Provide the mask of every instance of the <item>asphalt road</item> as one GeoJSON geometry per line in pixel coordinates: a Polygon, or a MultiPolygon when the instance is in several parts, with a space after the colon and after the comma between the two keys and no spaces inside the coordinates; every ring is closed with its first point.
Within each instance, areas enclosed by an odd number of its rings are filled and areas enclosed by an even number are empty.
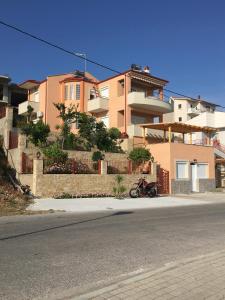
{"type": "Polygon", "coordinates": [[[209,205],[184,207],[176,208],[165,208],[118,213],[110,212],[76,215],[78,214],[57,214],[0,218],[0,299],[61,299],[66,295],[71,295],[75,292],[102,280],[106,281],[128,273],[148,269],[154,269],[172,261],[195,256],[224,249],[225,245],[225,204],[211,204],[209,205]]]}

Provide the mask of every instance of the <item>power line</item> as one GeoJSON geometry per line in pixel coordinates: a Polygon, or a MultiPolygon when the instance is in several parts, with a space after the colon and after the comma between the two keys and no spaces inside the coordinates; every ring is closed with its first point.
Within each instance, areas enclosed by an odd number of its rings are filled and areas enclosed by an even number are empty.
{"type": "Polygon", "coordinates": [[[9,24],[0,20],[0,24],[4,25],[5,26],[23,34],[32,38],[48,45],[62,51],[66,53],[87,61],[100,67],[119,74],[122,73],[112,68],[87,58],[81,56],[72,51],[66,49],[61,46],[58,45],[48,41],[44,39],[32,34],[17,27],[9,24]]]}
{"type": "MultiPolygon", "coordinates": [[[[105,69],[118,74],[122,74],[123,73],[110,67],[102,64],[96,61],[89,59],[86,57],[82,56],[77,53],[67,49],[63,47],[48,41],[42,38],[32,34],[17,27],[13,25],[7,23],[1,20],[0,19],[0,24],[4,26],[14,30],[23,34],[29,37],[39,41],[47,45],[55,48],[66,53],[76,57],[80,59],[84,60],[90,63],[98,66],[105,69]]],[[[169,92],[182,97],[188,98],[192,100],[200,100],[180,93],[175,92],[171,90],[164,88],[165,91],[169,92]]],[[[221,106],[219,107],[225,108],[225,107],[221,106]]],[[[123,75],[127,76],[126,74],[123,75]]]]}

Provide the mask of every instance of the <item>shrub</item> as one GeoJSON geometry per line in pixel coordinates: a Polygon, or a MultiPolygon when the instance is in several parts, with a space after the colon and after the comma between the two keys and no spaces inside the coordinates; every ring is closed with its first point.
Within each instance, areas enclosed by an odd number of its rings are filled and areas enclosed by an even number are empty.
{"type": "Polygon", "coordinates": [[[113,192],[115,197],[118,199],[122,199],[124,196],[125,190],[126,192],[126,188],[123,184],[122,186],[123,179],[124,180],[123,176],[119,175],[116,175],[115,180],[115,184],[116,184],[113,188],[113,192]]]}
{"type": "Polygon", "coordinates": [[[61,150],[60,145],[58,143],[54,143],[43,149],[42,150],[47,159],[52,163],[65,163],[67,161],[68,157],[68,153],[61,150]]]}
{"type": "Polygon", "coordinates": [[[134,162],[140,164],[146,161],[150,161],[148,160],[154,161],[154,158],[149,151],[149,150],[139,147],[141,148],[136,148],[131,151],[129,155],[129,159],[130,159],[134,162]]]}
{"type": "Polygon", "coordinates": [[[100,151],[97,151],[93,152],[92,156],[92,160],[96,162],[100,160],[103,160],[104,158],[104,154],[100,151]]]}
{"type": "Polygon", "coordinates": [[[27,136],[30,141],[36,146],[40,145],[41,144],[46,144],[48,136],[50,132],[50,130],[49,125],[44,124],[42,121],[43,120],[40,120],[35,124],[31,122],[27,124],[22,125],[21,130],[23,134],[27,136]]]}

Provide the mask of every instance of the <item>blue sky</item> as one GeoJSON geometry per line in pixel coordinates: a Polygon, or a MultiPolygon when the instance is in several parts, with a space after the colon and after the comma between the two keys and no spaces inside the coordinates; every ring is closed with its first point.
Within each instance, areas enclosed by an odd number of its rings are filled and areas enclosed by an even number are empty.
{"type": "MultiPolygon", "coordinates": [[[[127,70],[132,63],[150,66],[153,75],[169,80],[169,89],[195,97],[200,94],[204,98],[225,106],[225,0],[163,0],[159,1],[145,0],[136,1],[132,0],[88,0],[84,1],[72,0],[63,1],[45,0],[36,1],[32,0],[10,1],[1,1],[0,19],[62,46],[76,52],[86,52],[89,58],[110,66],[121,71],[127,70]]],[[[0,73],[10,75],[15,82],[21,82],[27,79],[43,79],[48,75],[68,72],[77,69],[82,69],[84,64],[77,58],[68,55],[49,47],[0,25],[0,73]]],[[[88,63],[88,71],[92,72],[97,78],[102,79],[113,74],[88,63]]]]}

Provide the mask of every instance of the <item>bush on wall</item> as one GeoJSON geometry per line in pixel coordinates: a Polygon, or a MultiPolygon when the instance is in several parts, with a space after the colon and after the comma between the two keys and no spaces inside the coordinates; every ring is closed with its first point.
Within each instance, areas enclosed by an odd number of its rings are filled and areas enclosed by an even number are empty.
{"type": "Polygon", "coordinates": [[[154,158],[148,150],[144,148],[138,147],[140,148],[134,148],[129,154],[129,159],[133,161],[135,163],[140,164],[144,162],[149,161],[149,160],[153,162],[154,160],[154,158]]]}

